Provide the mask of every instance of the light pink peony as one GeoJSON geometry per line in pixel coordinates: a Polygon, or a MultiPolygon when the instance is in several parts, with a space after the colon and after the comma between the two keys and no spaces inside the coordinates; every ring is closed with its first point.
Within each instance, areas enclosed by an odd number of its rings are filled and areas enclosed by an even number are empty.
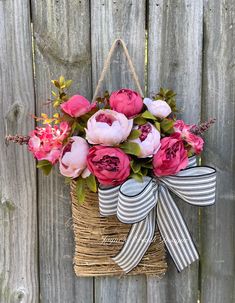
{"type": "Polygon", "coordinates": [[[153,160],[153,171],[156,176],[163,176],[174,175],[181,170],[187,167],[188,161],[187,150],[185,149],[183,141],[179,133],[175,133],[170,136],[161,139],[161,146],[158,152],[154,155],[153,160]]]}
{"type": "Polygon", "coordinates": [[[126,180],[130,174],[130,162],[129,158],[122,150],[118,148],[98,146],[93,146],[95,147],[90,148],[87,158],[87,162],[88,168],[92,174],[96,176],[99,182],[103,185],[110,185],[115,186],[120,184],[126,180]]]}
{"type": "Polygon", "coordinates": [[[117,91],[116,91],[111,94],[109,102],[110,104],[111,109],[124,114],[129,118],[130,118],[140,113],[143,107],[143,101],[141,96],[136,92],[132,90],[128,89],[121,89],[117,91]]]}
{"type": "Polygon", "coordinates": [[[61,104],[61,109],[66,113],[72,117],[79,117],[87,113],[96,107],[96,103],[91,104],[86,98],[80,95],[74,95],[67,101],[61,104]]]}
{"type": "Polygon", "coordinates": [[[112,146],[117,145],[122,142],[126,140],[130,133],[133,125],[133,120],[128,120],[124,114],[111,110],[100,110],[93,115],[88,121],[87,124],[86,134],[86,138],[90,144],[99,144],[107,146],[112,146]]]}
{"type": "Polygon", "coordinates": [[[89,149],[89,147],[86,141],[86,140],[81,137],[77,136],[73,136],[67,144],[63,147],[60,158],[60,165],[59,167],[61,174],[67,177],[75,178],[79,176],[84,170],[86,167],[87,160],[87,156],[89,149]]]}
{"type": "Polygon", "coordinates": [[[145,104],[149,112],[153,113],[151,114],[159,118],[164,118],[168,116],[172,112],[171,108],[166,101],[160,100],[153,100],[149,98],[145,98],[144,100],[144,104],[145,104]]]}
{"type": "Polygon", "coordinates": [[[31,132],[29,141],[28,146],[29,151],[33,153],[34,157],[38,160],[47,160],[53,164],[56,163],[60,156],[61,150],[63,146],[63,140],[68,136],[69,130],[69,126],[67,122],[63,122],[58,126],[53,127],[49,124],[45,127],[38,127],[33,131],[31,132]]]}
{"type": "Polygon", "coordinates": [[[153,155],[157,152],[160,147],[160,134],[158,130],[150,123],[146,123],[146,124],[135,127],[135,129],[141,130],[141,134],[139,138],[130,141],[137,143],[139,145],[141,152],[141,153],[138,158],[143,158],[152,156],[153,155]]]}
{"type": "Polygon", "coordinates": [[[180,134],[182,139],[188,143],[188,144],[191,148],[193,153],[198,154],[200,154],[201,153],[203,149],[204,141],[201,137],[194,134],[190,131],[195,125],[193,125],[185,124],[183,120],[177,120],[174,124],[174,128],[175,132],[180,134]]]}

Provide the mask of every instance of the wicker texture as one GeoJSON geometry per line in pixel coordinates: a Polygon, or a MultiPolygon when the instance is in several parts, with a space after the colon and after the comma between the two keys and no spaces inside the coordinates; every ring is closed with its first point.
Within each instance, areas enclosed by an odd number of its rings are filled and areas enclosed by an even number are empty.
{"type": "MultiPolygon", "coordinates": [[[[121,268],[112,261],[111,257],[115,256],[120,250],[124,243],[130,229],[131,225],[121,223],[114,215],[107,218],[100,217],[98,206],[98,195],[89,191],[88,197],[82,205],[78,203],[75,190],[75,181],[71,186],[72,207],[73,225],[75,241],[74,269],[77,276],[107,276],[120,275],[124,274],[121,268]]],[[[137,267],[128,274],[132,275],[141,274],[160,276],[164,274],[167,267],[165,259],[165,255],[164,244],[160,237],[159,233],[157,232],[154,239],[145,255],[137,267]]]]}

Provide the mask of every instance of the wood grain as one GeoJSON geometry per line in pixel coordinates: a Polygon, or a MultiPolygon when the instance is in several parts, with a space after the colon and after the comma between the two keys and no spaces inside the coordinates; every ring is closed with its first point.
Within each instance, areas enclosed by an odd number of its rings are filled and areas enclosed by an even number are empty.
{"type": "MultiPolygon", "coordinates": [[[[105,58],[115,38],[122,38],[126,43],[136,69],[142,88],[144,88],[144,59],[145,37],[145,1],[130,0],[126,1],[91,0],[91,33],[92,55],[92,78],[93,92],[95,88],[104,63],[105,58]]],[[[109,278],[95,278],[95,303],[139,302],[146,302],[146,278],[142,276],[137,277],[109,278]]],[[[135,89],[134,83],[130,76],[127,62],[122,52],[118,50],[114,56],[111,66],[110,71],[107,76],[104,83],[103,90],[107,89],[111,91],[124,87],[135,89]]]]}
{"type": "Polygon", "coordinates": [[[30,113],[34,113],[34,92],[32,62],[30,18],[30,10],[29,1],[0,1],[0,121],[1,125],[0,130],[0,144],[1,148],[0,159],[0,253],[0,302],[5,303],[19,302],[26,303],[35,303],[39,301],[37,250],[38,241],[37,236],[36,182],[35,165],[33,158],[28,153],[26,148],[17,146],[13,144],[7,146],[4,141],[4,137],[8,134],[22,133],[27,134],[34,126],[34,122],[29,116],[30,113]]]}
{"type": "MultiPolygon", "coordinates": [[[[37,112],[48,112],[49,108],[43,106],[48,97],[50,97],[50,79],[57,78],[62,74],[68,79],[73,79],[75,83],[70,93],[80,92],[79,93],[89,98],[91,97],[91,69],[90,46],[90,18],[88,1],[83,0],[79,1],[74,0],[64,1],[49,0],[39,1],[34,0],[32,5],[34,28],[36,82],[37,112]]],[[[43,303],[66,302],[70,303],[84,302],[86,303],[93,302],[93,279],[77,278],[73,270],[73,260],[74,246],[71,215],[71,203],[68,185],[65,185],[64,178],[55,170],[52,175],[47,178],[39,172],[38,179],[39,231],[39,245],[40,279],[41,295],[43,303]]]]}
{"type": "MultiPolygon", "coordinates": [[[[200,120],[201,88],[202,32],[202,27],[203,5],[202,0],[195,1],[149,0],[148,41],[148,92],[150,96],[157,92],[161,86],[167,88],[171,88],[177,92],[177,103],[181,110],[180,117],[184,118],[187,123],[196,123],[200,120]]],[[[171,260],[169,260],[169,268],[165,277],[160,281],[153,278],[148,278],[148,302],[165,302],[169,303],[176,302],[184,303],[193,302],[197,302],[198,290],[198,263],[194,263],[188,268],[179,274],[176,270],[171,260]]],[[[198,209],[188,205],[181,201],[177,200],[180,209],[188,225],[194,240],[198,245],[198,234],[199,228],[198,213],[198,209]]]]}
{"type": "Polygon", "coordinates": [[[235,138],[234,134],[235,126],[235,35],[234,21],[235,17],[235,5],[234,1],[220,1],[210,0],[205,2],[204,13],[204,39],[203,90],[202,111],[204,120],[214,116],[217,120],[216,124],[208,131],[206,138],[206,147],[203,159],[203,163],[216,167],[218,173],[217,182],[217,201],[215,206],[201,210],[202,216],[201,220],[202,224],[201,232],[202,244],[202,250],[201,297],[201,303],[230,303],[235,302],[235,258],[234,254],[235,242],[235,153],[235,138]]]}

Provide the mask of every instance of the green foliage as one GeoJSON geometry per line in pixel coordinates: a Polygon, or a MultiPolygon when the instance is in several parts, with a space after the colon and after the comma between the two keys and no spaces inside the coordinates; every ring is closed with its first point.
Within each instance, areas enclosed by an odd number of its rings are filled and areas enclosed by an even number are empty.
{"type": "Polygon", "coordinates": [[[73,81],[71,80],[64,80],[66,79],[62,76],[60,76],[59,79],[53,80],[51,80],[51,82],[55,87],[57,91],[52,90],[53,102],[53,107],[57,108],[61,104],[69,99],[69,97],[67,93],[68,90],[72,84],[73,81]]]}
{"type": "Polygon", "coordinates": [[[132,178],[136,180],[138,182],[143,182],[143,177],[141,173],[132,173],[130,176],[130,178],[132,178]]]}
{"type": "Polygon", "coordinates": [[[93,192],[97,192],[97,184],[96,179],[94,175],[90,174],[85,180],[86,180],[86,183],[89,189],[93,192]]]}
{"type": "Polygon", "coordinates": [[[47,160],[42,160],[38,162],[37,167],[38,168],[42,170],[45,175],[49,175],[53,166],[52,166],[51,162],[50,162],[47,160]]]}
{"type": "Polygon", "coordinates": [[[152,114],[152,113],[147,110],[140,116],[143,118],[151,120],[155,120],[154,121],[158,119],[153,115],[152,114]]]}
{"type": "Polygon", "coordinates": [[[172,90],[168,89],[160,88],[160,91],[152,98],[155,100],[163,100],[167,102],[171,108],[172,110],[172,112],[178,112],[178,110],[176,106],[176,98],[175,100],[176,93],[172,90]]]}
{"type": "Polygon", "coordinates": [[[141,163],[137,160],[138,161],[133,160],[129,163],[131,164],[131,168],[134,173],[139,173],[141,169],[141,163]]]}
{"type": "Polygon", "coordinates": [[[166,118],[162,120],[160,124],[162,132],[166,134],[171,134],[173,131],[174,121],[172,119],[168,119],[166,118]]]}
{"type": "Polygon", "coordinates": [[[131,165],[131,169],[132,171],[130,177],[135,179],[136,181],[141,182],[143,181],[143,177],[148,175],[150,169],[151,171],[152,167],[152,158],[148,159],[149,158],[145,159],[133,157],[133,158],[130,163],[131,165]]]}
{"type": "Polygon", "coordinates": [[[160,122],[156,122],[158,121],[154,122],[154,125],[159,132],[161,131],[161,126],[160,122]]]}
{"type": "Polygon", "coordinates": [[[128,138],[128,140],[133,140],[139,138],[140,134],[141,136],[141,131],[136,129],[132,130],[128,138]]]}
{"type": "Polygon", "coordinates": [[[138,156],[139,156],[141,151],[139,145],[137,143],[133,142],[125,142],[121,144],[120,143],[119,148],[120,148],[127,154],[138,156]]]}
{"type": "Polygon", "coordinates": [[[86,180],[81,177],[79,177],[76,182],[76,192],[77,198],[79,203],[82,204],[84,202],[85,198],[85,188],[86,180]]]}
{"type": "Polygon", "coordinates": [[[147,123],[147,120],[144,118],[140,116],[142,115],[138,115],[138,116],[134,118],[134,124],[141,125],[143,125],[147,123]]]}

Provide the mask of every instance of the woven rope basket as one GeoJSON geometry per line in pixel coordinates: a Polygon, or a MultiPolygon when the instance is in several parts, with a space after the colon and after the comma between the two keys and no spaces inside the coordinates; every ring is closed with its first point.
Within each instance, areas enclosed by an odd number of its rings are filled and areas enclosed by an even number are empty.
{"type": "MultiPolygon", "coordinates": [[[[71,186],[72,207],[73,225],[75,241],[74,269],[77,276],[107,276],[120,275],[124,274],[121,268],[112,261],[111,257],[115,256],[120,251],[129,232],[131,225],[121,223],[114,215],[107,218],[101,217],[100,216],[98,205],[98,197],[96,193],[89,192],[85,201],[82,205],[78,203],[75,190],[76,183],[72,181],[71,186]]],[[[158,232],[156,232],[154,239],[146,253],[137,267],[127,275],[130,275],[142,274],[160,276],[166,272],[167,265],[165,259],[165,253],[164,244],[158,232]]]]}

